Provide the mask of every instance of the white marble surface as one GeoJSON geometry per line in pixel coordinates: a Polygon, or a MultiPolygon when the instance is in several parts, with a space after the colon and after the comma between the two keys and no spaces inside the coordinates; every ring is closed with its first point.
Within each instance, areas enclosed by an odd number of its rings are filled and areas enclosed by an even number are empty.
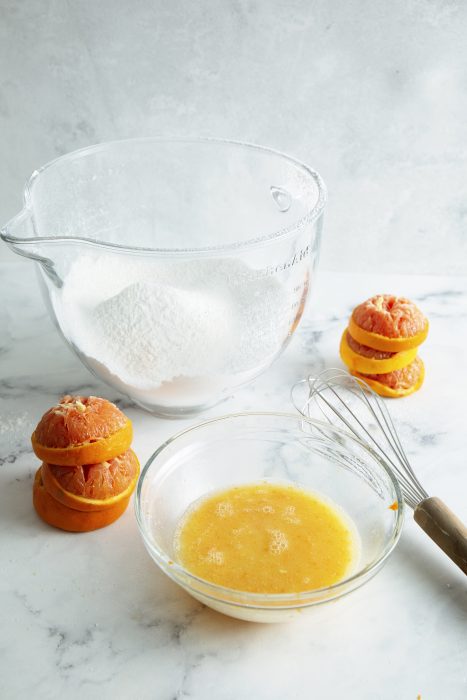
{"type": "MultiPolygon", "coordinates": [[[[164,0],[0,0],[0,225],[20,210],[22,186],[34,169],[61,154],[101,141],[145,135],[214,136],[257,142],[289,153],[317,168],[330,188],[322,260],[324,269],[422,273],[465,273],[467,269],[467,213],[465,183],[467,179],[467,3],[457,0],[206,0],[171,2],[164,0]]],[[[5,247],[0,248],[0,260],[12,256],[5,247]]]]}
{"type": "MultiPolygon", "coordinates": [[[[7,700],[70,698],[133,700],[214,699],[218,700],[318,698],[322,700],[417,700],[463,700],[467,695],[467,591],[466,578],[407,517],[399,545],[382,571],[364,587],[339,602],[316,609],[311,615],[285,625],[258,625],[230,619],[201,606],[159,572],[142,545],[131,507],[112,527],[79,536],[54,530],[39,522],[31,503],[32,479],[38,463],[30,448],[29,436],[40,415],[64,392],[97,393],[117,401],[120,397],[94,379],[59,338],[38,295],[33,266],[2,263],[0,270],[3,302],[0,311],[0,581],[2,608],[0,619],[0,698],[7,700]]],[[[405,294],[417,301],[431,319],[431,334],[421,353],[427,366],[426,384],[418,394],[389,404],[415,468],[429,492],[442,498],[467,522],[465,412],[467,345],[467,280],[447,277],[381,276],[321,273],[303,322],[286,353],[262,378],[204,416],[212,416],[236,410],[289,409],[289,386],[310,372],[338,364],[337,343],[352,305],[380,290],[405,294]]],[[[143,463],[163,439],[193,421],[166,421],[152,416],[121,401],[135,425],[135,449],[143,463]]]]}

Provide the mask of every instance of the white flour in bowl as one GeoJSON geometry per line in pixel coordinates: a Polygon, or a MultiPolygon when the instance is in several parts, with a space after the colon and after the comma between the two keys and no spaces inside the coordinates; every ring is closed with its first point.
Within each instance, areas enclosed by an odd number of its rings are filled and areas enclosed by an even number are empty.
{"type": "Polygon", "coordinates": [[[260,277],[239,259],[193,260],[189,262],[156,262],[120,256],[102,255],[98,257],[81,256],[72,264],[61,293],[55,296],[54,305],[62,330],[97,373],[137,400],[154,400],[156,390],[167,401],[171,395],[176,406],[185,393],[201,403],[214,392],[221,392],[252,377],[277,354],[287,336],[290,319],[290,303],[286,289],[274,277],[260,277]]]}

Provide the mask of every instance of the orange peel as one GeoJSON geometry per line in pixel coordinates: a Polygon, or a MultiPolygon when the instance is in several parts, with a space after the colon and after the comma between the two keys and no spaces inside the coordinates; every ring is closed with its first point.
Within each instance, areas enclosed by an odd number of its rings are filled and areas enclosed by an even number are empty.
{"type": "Polygon", "coordinates": [[[351,316],[349,322],[348,331],[356,341],[371,348],[383,351],[392,352],[400,352],[416,348],[426,339],[429,329],[429,323],[427,319],[423,330],[412,336],[405,337],[391,338],[380,334],[365,330],[356,324],[351,316]]]}
{"type": "Polygon", "coordinates": [[[348,338],[349,331],[346,329],[342,336],[340,344],[340,356],[350,371],[366,374],[382,374],[391,372],[409,365],[415,359],[417,352],[417,348],[391,353],[386,353],[391,356],[381,358],[368,356],[372,353],[367,353],[366,356],[358,353],[349,345],[348,338]]]}
{"type": "Polygon", "coordinates": [[[381,396],[391,398],[399,398],[407,396],[417,391],[423,384],[425,373],[423,361],[417,356],[411,364],[401,369],[385,374],[375,374],[365,375],[351,370],[351,374],[366,384],[381,396]]]}
{"type": "Polygon", "coordinates": [[[111,460],[123,452],[127,450],[131,443],[133,434],[132,423],[128,418],[126,424],[119,430],[108,437],[73,445],[63,448],[49,447],[38,442],[34,432],[31,439],[34,452],[38,458],[47,463],[63,466],[77,466],[85,464],[98,463],[111,460]]]}
{"type": "Polygon", "coordinates": [[[109,462],[95,465],[78,466],[71,469],[60,466],[43,463],[41,472],[43,485],[48,493],[57,501],[69,508],[85,512],[99,511],[110,509],[123,500],[127,501],[133,492],[138,479],[140,468],[139,462],[134,452],[131,449],[109,462]],[[86,495],[90,490],[105,496],[105,498],[97,498],[86,495]],[[79,472],[76,476],[71,472],[79,472]],[[84,494],[79,493],[80,489],[84,494]]]}
{"type": "Polygon", "coordinates": [[[71,532],[86,532],[98,529],[109,525],[118,519],[124,512],[128,505],[130,497],[120,500],[112,507],[104,510],[85,512],[69,508],[52,497],[45,488],[42,477],[42,468],[40,467],[36,473],[33,488],[33,505],[39,517],[48,524],[59,529],[71,532]]]}

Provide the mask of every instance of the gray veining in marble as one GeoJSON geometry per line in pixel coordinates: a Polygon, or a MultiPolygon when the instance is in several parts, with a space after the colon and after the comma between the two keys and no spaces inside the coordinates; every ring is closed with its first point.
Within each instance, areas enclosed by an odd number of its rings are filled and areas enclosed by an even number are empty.
{"type": "MultiPolygon", "coordinates": [[[[382,571],[363,588],[292,623],[272,626],[244,623],[219,615],[195,602],[157,569],[141,543],[132,509],[111,527],[83,535],[64,534],[39,522],[31,504],[32,479],[38,464],[30,449],[29,436],[39,417],[64,391],[99,393],[123,404],[135,424],[135,450],[143,463],[162,440],[195,420],[175,421],[160,420],[134,407],[92,377],[62,341],[48,317],[38,292],[32,266],[0,264],[3,303],[0,309],[0,579],[2,610],[0,617],[0,698],[7,700],[70,698],[109,700],[255,699],[292,700],[303,697],[362,700],[435,699],[463,700],[467,695],[467,593],[465,577],[407,517],[400,543],[382,571]]],[[[429,338],[421,351],[428,372],[422,391],[404,400],[389,403],[414,466],[428,491],[445,499],[455,512],[467,522],[465,409],[467,348],[467,283],[463,278],[321,274],[303,322],[283,357],[257,381],[202,417],[240,410],[290,410],[289,389],[296,380],[324,367],[338,364],[338,341],[351,306],[381,287],[412,297],[432,320],[429,338]]]]}

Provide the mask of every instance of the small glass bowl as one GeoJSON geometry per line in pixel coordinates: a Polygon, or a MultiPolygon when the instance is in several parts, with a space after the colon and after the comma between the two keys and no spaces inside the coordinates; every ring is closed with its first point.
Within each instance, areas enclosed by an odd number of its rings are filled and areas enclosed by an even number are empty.
{"type": "Polygon", "coordinates": [[[143,470],[137,487],[135,505],[137,521],[145,545],[152,558],[165,573],[194,597],[209,607],[236,618],[260,622],[273,622],[291,619],[316,605],[328,602],[353,591],[377,573],[398,541],[403,519],[403,502],[400,488],[393,474],[383,462],[355,438],[329,424],[286,413],[245,413],[228,415],[205,422],[179,433],[162,444],[149,459],[143,470]],[[350,576],[331,586],[299,593],[281,594],[266,594],[245,592],[213,584],[194,575],[177,562],[174,547],[174,535],[181,517],[193,502],[211,492],[231,487],[264,481],[292,484],[321,495],[341,508],[352,520],[358,534],[360,555],[350,576]]]}

